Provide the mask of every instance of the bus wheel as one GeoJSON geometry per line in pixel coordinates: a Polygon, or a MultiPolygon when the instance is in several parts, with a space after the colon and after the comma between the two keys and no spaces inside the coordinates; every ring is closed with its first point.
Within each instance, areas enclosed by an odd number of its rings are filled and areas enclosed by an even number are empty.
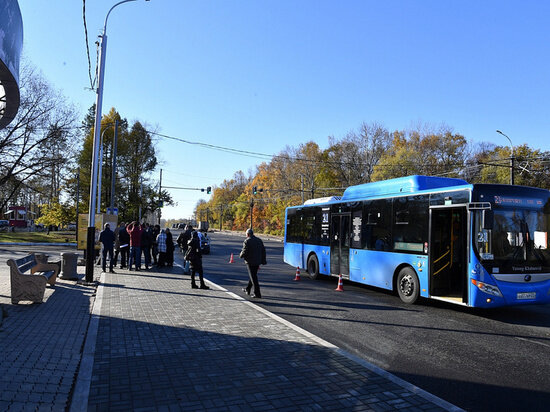
{"type": "Polygon", "coordinates": [[[311,279],[316,279],[319,275],[319,265],[317,257],[315,255],[311,255],[308,259],[307,266],[307,270],[311,279]]]}
{"type": "Polygon", "coordinates": [[[419,295],[420,287],[418,277],[413,269],[409,267],[404,267],[399,273],[397,279],[397,288],[398,294],[401,300],[405,303],[412,304],[418,299],[419,295]]]}

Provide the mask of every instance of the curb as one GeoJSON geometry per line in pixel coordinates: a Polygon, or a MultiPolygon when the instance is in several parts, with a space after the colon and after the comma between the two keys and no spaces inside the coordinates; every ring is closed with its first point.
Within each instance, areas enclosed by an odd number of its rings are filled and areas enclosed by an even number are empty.
{"type": "Polygon", "coordinates": [[[79,367],[77,371],[77,376],[70,405],[68,409],[70,412],[87,411],[89,395],[93,370],[94,358],[96,347],[98,326],[101,315],[101,308],[103,297],[103,286],[105,282],[105,273],[102,273],[96,290],[96,294],[88,327],[84,343],[82,355],[79,367]]]}
{"type": "Polygon", "coordinates": [[[77,247],[77,243],[67,243],[63,242],[57,243],[43,243],[23,242],[0,242],[0,246],[11,246],[9,245],[18,246],[73,246],[77,247]]]}
{"type": "MultiPolygon", "coordinates": [[[[259,306],[213,282],[204,277],[206,282],[217,289],[223,291],[233,298],[242,302],[271,318],[289,327],[299,333],[313,340],[319,344],[335,352],[360,365],[386,379],[419,396],[448,411],[455,412],[464,412],[463,409],[444,400],[412,384],[369,362],[364,359],[345,350],[323,339],[271,312],[264,308],[259,306]]],[[[182,268],[178,263],[173,265],[182,268]]]]}

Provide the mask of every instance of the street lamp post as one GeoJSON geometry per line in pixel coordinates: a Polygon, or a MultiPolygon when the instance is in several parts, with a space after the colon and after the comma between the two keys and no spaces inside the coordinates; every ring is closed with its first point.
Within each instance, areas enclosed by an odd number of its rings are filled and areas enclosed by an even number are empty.
{"type": "Polygon", "coordinates": [[[496,130],[496,132],[507,138],[510,143],[511,156],[510,157],[510,184],[514,186],[514,171],[515,163],[514,150],[512,142],[510,138],[500,130],[496,130]]]}
{"type": "Polygon", "coordinates": [[[97,186],[97,172],[100,137],[104,74],[107,39],[106,29],[109,16],[113,9],[123,3],[132,2],[138,0],[124,0],[115,4],[108,12],[105,19],[103,31],[100,37],[98,73],[98,86],[96,92],[96,108],[94,128],[93,149],[89,205],[86,257],[86,282],[93,282],[93,267],[95,239],[95,205],[97,186]]]}
{"type": "Polygon", "coordinates": [[[99,157],[98,166],[97,164],[98,170],[98,178],[97,201],[97,214],[101,214],[101,202],[102,180],[102,175],[103,153],[103,137],[107,129],[106,127],[101,134],[100,140],[99,157]]]}

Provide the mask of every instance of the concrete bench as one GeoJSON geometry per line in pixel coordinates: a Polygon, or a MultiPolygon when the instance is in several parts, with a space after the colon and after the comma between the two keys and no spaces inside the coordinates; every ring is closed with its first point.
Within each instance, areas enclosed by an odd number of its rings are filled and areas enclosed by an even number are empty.
{"type": "Polygon", "coordinates": [[[38,263],[33,253],[27,256],[19,259],[8,259],[7,263],[10,268],[11,292],[11,298],[12,304],[16,304],[23,300],[31,301],[34,303],[42,303],[47,283],[54,286],[59,270],[59,266],[55,264],[45,263],[38,263]]]}

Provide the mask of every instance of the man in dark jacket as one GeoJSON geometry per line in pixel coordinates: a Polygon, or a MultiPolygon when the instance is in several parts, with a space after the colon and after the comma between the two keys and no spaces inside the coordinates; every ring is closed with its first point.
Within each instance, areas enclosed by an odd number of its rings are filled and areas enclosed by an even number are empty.
{"type": "Polygon", "coordinates": [[[107,254],[109,254],[110,268],[110,272],[114,274],[113,265],[114,261],[113,256],[113,249],[115,238],[114,232],[110,228],[109,222],[104,224],[104,230],[100,233],[99,240],[103,245],[102,262],[102,268],[103,272],[106,272],[106,260],[107,254]]]}
{"type": "Polygon", "coordinates": [[[253,298],[261,298],[260,288],[258,281],[257,274],[260,264],[265,265],[266,263],[266,251],[262,240],[255,236],[252,229],[249,229],[245,232],[247,237],[243,243],[243,247],[240,253],[240,257],[244,259],[247,265],[249,274],[249,281],[247,287],[242,290],[249,295],[253,286],[255,292],[250,296],[253,298]]]}
{"type": "Polygon", "coordinates": [[[145,226],[141,236],[141,249],[144,255],[145,267],[148,270],[151,265],[151,249],[153,241],[153,233],[152,229],[148,223],[145,223],[145,226]]]}
{"type": "Polygon", "coordinates": [[[118,230],[118,234],[120,246],[121,262],[120,269],[126,268],[129,258],[130,236],[127,231],[125,223],[121,223],[118,230]]]}
{"type": "MultiPolygon", "coordinates": [[[[186,225],[184,231],[182,231],[178,237],[176,242],[177,242],[181,249],[182,253],[186,252],[188,248],[188,242],[191,240],[193,229],[191,225],[186,225]]],[[[190,263],[188,260],[184,260],[184,264],[183,268],[184,270],[184,274],[190,274],[190,263]]]]}

